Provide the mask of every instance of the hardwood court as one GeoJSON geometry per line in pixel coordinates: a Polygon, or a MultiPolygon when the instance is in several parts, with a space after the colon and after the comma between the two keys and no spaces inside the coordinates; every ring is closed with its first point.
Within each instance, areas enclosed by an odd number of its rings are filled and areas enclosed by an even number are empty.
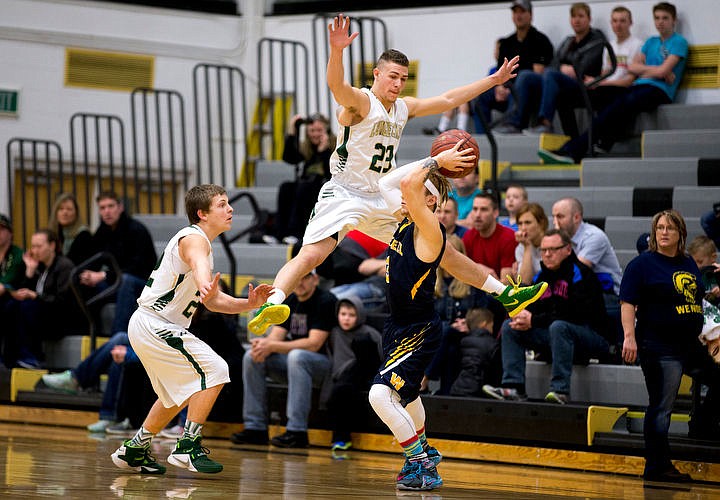
{"type": "MultiPolygon", "coordinates": [[[[694,484],[686,487],[644,488],[640,477],[569,471],[548,468],[501,465],[486,462],[447,459],[438,467],[446,485],[432,493],[396,492],[393,479],[402,463],[400,454],[353,451],[345,452],[343,459],[333,457],[329,449],[285,450],[255,446],[234,446],[228,440],[206,439],[212,457],[225,465],[225,471],[216,475],[200,475],[168,465],[168,472],[163,476],[151,476],[123,472],[114,466],[109,457],[122,439],[118,437],[92,436],[82,429],[21,424],[0,424],[0,498],[36,498],[59,497],[73,499],[135,498],[140,499],[165,498],[203,499],[258,498],[379,498],[406,496],[428,499],[485,498],[652,498],[695,499],[720,497],[720,486],[694,484]]],[[[155,439],[153,453],[163,462],[175,443],[171,440],[155,439]]]]}

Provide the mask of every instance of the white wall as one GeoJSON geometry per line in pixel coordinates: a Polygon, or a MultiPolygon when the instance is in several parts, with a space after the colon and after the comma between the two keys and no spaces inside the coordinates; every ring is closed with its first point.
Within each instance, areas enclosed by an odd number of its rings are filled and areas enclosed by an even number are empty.
{"type": "MultiPolygon", "coordinates": [[[[199,62],[219,62],[240,66],[249,78],[249,85],[256,83],[256,42],[263,36],[302,41],[311,47],[312,15],[264,17],[265,0],[246,0],[241,4],[243,17],[223,16],[107,3],[66,0],[0,0],[0,88],[20,88],[20,118],[0,117],[0,212],[8,209],[5,146],[11,137],[30,137],[56,140],[69,152],[68,122],[73,113],[81,111],[119,115],[129,124],[129,98],[127,93],[69,88],[63,85],[65,48],[70,46],[156,55],[156,87],[175,89],[185,96],[188,114],[190,110],[192,67],[199,62]]],[[[412,59],[419,60],[419,96],[430,96],[485,75],[491,65],[494,40],[513,31],[508,1],[496,4],[367,12],[361,14],[380,17],[387,24],[391,46],[403,51],[412,59]]],[[[678,30],[693,44],[711,44],[719,42],[715,25],[720,9],[718,0],[686,0],[675,4],[680,8],[678,30]]],[[[534,24],[556,44],[570,33],[567,1],[535,1],[534,24]]],[[[656,0],[631,0],[622,3],[633,11],[635,22],[633,32],[642,39],[654,33],[651,10],[656,0]]],[[[593,24],[609,34],[609,13],[620,1],[589,1],[593,11],[593,24]]],[[[680,100],[701,103],[720,102],[720,89],[681,92],[680,100]]],[[[188,119],[188,137],[193,137],[192,122],[188,119]]]]}

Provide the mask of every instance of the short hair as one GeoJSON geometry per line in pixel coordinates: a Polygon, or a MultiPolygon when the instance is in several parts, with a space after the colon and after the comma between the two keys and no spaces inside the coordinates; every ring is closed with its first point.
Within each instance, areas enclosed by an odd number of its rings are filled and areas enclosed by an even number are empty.
{"type": "Polygon", "coordinates": [[[571,245],[572,241],[570,235],[565,230],[561,229],[552,228],[545,233],[543,237],[551,237],[549,236],[559,235],[564,245],[571,245]]]}
{"type": "Polygon", "coordinates": [[[653,15],[656,11],[661,10],[667,12],[671,15],[674,20],[677,18],[677,12],[676,7],[672,4],[668,2],[661,2],[653,6],[653,15]]]}
{"type": "Polygon", "coordinates": [[[499,206],[498,200],[496,196],[492,191],[487,190],[479,193],[475,195],[475,198],[481,198],[490,200],[493,210],[498,210],[499,206]]]}
{"type": "Polygon", "coordinates": [[[186,193],[185,200],[185,208],[188,219],[191,224],[197,224],[200,220],[197,214],[198,209],[204,212],[209,211],[213,196],[225,194],[226,190],[221,186],[213,184],[202,184],[193,187],[186,193]]]}
{"type": "Polygon", "coordinates": [[[576,2],[571,5],[570,10],[570,14],[571,16],[575,15],[578,10],[582,10],[585,11],[586,15],[591,18],[591,11],[590,7],[587,3],[583,2],[576,2]]]}
{"type": "Polygon", "coordinates": [[[119,204],[123,204],[122,199],[118,196],[116,192],[111,190],[106,190],[99,193],[96,198],[96,204],[105,199],[112,199],[119,204]]]}
{"type": "Polygon", "coordinates": [[[493,312],[486,308],[474,307],[467,310],[465,317],[467,326],[469,330],[479,329],[483,323],[486,324],[490,323],[494,321],[494,317],[493,312]]]}
{"type": "Polygon", "coordinates": [[[458,213],[458,204],[456,199],[452,197],[448,196],[449,197],[445,200],[444,204],[446,204],[449,202],[451,202],[453,204],[455,213],[458,213]]]}
{"type": "Polygon", "coordinates": [[[580,200],[574,197],[566,197],[556,201],[555,203],[562,202],[560,201],[565,201],[569,203],[572,214],[579,213],[583,218],[583,206],[580,200]]]}
{"type": "Polygon", "coordinates": [[[55,243],[55,254],[59,256],[62,252],[62,249],[58,235],[56,232],[49,228],[43,228],[43,229],[36,230],[34,234],[43,234],[47,237],[48,244],[55,243]]]}
{"type": "Polygon", "coordinates": [[[677,211],[673,209],[669,209],[656,213],[652,220],[649,244],[649,250],[653,252],[657,252],[656,228],[660,218],[664,216],[673,224],[675,225],[679,233],[679,238],[677,252],[679,254],[684,254],[686,245],[687,235],[687,231],[685,222],[681,214],[677,211]]]}
{"type": "Polygon", "coordinates": [[[548,218],[542,206],[537,203],[531,202],[519,209],[516,215],[516,220],[519,220],[520,216],[528,212],[531,213],[542,229],[544,233],[547,230],[549,223],[548,218]]]}
{"type": "Polygon", "coordinates": [[[511,184],[506,187],[505,192],[506,193],[510,188],[518,189],[521,191],[523,198],[526,202],[528,199],[528,193],[526,188],[521,185],[517,184],[511,184]]]}
{"type": "Polygon", "coordinates": [[[619,5],[621,6],[617,6],[612,10],[611,14],[614,13],[627,13],[629,18],[630,22],[632,22],[632,13],[627,7],[619,5]]]}
{"type": "Polygon", "coordinates": [[[387,49],[381,54],[376,63],[376,67],[378,67],[384,62],[390,62],[398,64],[405,67],[409,67],[409,60],[405,54],[395,49],[387,49]]]}
{"type": "Polygon", "coordinates": [[[698,255],[705,256],[710,256],[714,253],[717,253],[717,248],[714,243],[712,239],[705,235],[698,235],[688,244],[687,249],[688,254],[694,257],[694,256],[698,255]]]}

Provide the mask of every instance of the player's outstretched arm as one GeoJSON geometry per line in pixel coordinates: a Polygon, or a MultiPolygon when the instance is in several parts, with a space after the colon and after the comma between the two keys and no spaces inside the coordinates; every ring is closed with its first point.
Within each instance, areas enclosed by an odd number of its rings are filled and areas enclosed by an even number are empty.
{"type": "Polygon", "coordinates": [[[499,69],[493,74],[469,84],[449,90],[438,96],[419,99],[406,96],[405,101],[408,107],[409,116],[413,117],[418,116],[424,116],[441,113],[455,108],[462,104],[471,100],[486,91],[498,85],[501,85],[510,79],[515,77],[518,66],[519,56],[516,56],[509,61],[506,58],[499,69]]]}
{"type": "MultiPolygon", "coordinates": [[[[359,34],[359,32],[349,33],[350,25],[350,18],[339,14],[328,27],[328,35],[330,51],[326,75],[328,86],[337,103],[357,114],[357,111],[362,109],[363,102],[367,101],[367,97],[359,90],[346,81],[344,75],[343,52],[359,34]]],[[[366,106],[369,107],[369,101],[366,106]]]]}

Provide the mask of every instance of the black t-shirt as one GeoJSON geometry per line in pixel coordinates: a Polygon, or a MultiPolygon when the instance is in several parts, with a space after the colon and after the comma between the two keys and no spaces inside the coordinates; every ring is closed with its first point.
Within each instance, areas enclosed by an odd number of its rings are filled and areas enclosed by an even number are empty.
{"type": "Polygon", "coordinates": [[[620,288],[620,299],[624,302],[637,306],[636,319],[636,337],[639,349],[647,349],[660,354],[683,355],[697,339],[703,325],[702,299],[704,292],[698,269],[692,258],[683,255],[671,258],[655,252],[644,252],[629,263],[625,270],[620,288]]]}
{"type": "MultiPolygon", "coordinates": [[[[500,40],[500,45],[498,55],[498,61],[497,68],[501,66],[505,58],[509,60],[519,54],[520,57],[518,70],[533,70],[533,64],[542,64],[546,66],[550,65],[553,59],[553,47],[548,37],[531,26],[523,42],[517,39],[517,31],[506,38],[500,40]]],[[[509,80],[510,83],[515,80],[509,80]]]]}
{"type": "Polygon", "coordinates": [[[285,304],[289,306],[291,313],[288,319],[280,326],[288,331],[287,336],[289,340],[295,340],[301,338],[307,338],[311,329],[318,329],[330,332],[337,322],[336,305],[337,298],[327,291],[317,288],[314,294],[306,301],[300,302],[295,294],[292,294],[285,300],[285,304]]]}

